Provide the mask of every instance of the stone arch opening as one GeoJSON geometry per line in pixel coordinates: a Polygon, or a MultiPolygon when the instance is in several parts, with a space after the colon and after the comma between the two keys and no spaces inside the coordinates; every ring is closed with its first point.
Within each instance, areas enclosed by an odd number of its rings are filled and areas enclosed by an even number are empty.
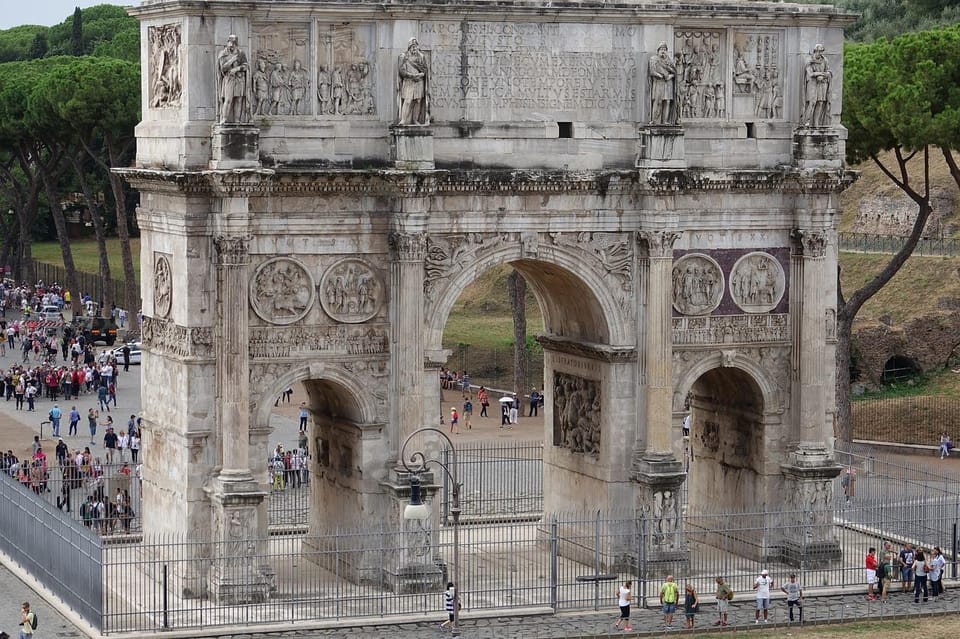
{"type": "Polygon", "coordinates": [[[691,426],[689,438],[690,459],[687,492],[687,501],[691,512],[706,510],[714,512],[727,512],[741,510],[763,503],[763,484],[761,475],[765,459],[764,405],[763,392],[752,376],[741,368],[712,368],[701,375],[693,384],[689,395],[691,426]]]}
{"type": "Polygon", "coordinates": [[[908,357],[900,355],[894,355],[887,360],[884,365],[881,379],[884,384],[890,384],[905,381],[919,375],[922,371],[915,361],[908,357]]]}
{"type": "MultiPolygon", "coordinates": [[[[377,498],[364,478],[375,476],[384,457],[383,423],[374,420],[376,415],[383,414],[361,378],[341,367],[315,365],[290,372],[268,383],[269,389],[263,393],[257,415],[259,442],[252,442],[251,453],[260,459],[271,460],[279,442],[286,448],[297,446],[305,438],[307,447],[306,472],[298,480],[289,472],[277,481],[272,467],[267,463],[263,484],[270,492],[287,491],[282,495],[271,495],[280,505],[270,519],[284,525],[284,508],[307,508],[306,523],[311,533],[319,533],[335,525],[347,528],[361,523],[360,516],[377,498]],[[303,399],[308,414],[305,437],[300,436],[299,403],[278,420],[274,411],[274,398],[285,390],[298,385],[305,391],[294,395],[303,399]]],[[[291,512],[290,520],[302,525],[303,518],[293,517],[291,512]]]]}

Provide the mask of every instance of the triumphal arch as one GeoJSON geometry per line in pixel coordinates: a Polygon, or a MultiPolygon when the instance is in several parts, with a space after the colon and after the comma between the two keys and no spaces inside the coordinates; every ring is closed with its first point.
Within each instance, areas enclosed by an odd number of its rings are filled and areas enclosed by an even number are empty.
{"type": "MultiPolygon", "coordinates": [[[[679,524],[683,417],[692,413],[691,444],[697,471],[690,474],[687,508],[818,510],[831,496],[830,481],[839,471],[832,458],[838,195],[851,179],[843,167],[845,130],[840,126],[843,28],[850,18],[824,6],[725,0],[677,3],[630,1],[612,4],[504,2],[440,3],[173,0],[148,2],[132,11],[142,22],[143,102],[136,165],[123,174],[141,193],[145,449],[146,531],[188,531],[198,539],[229,541],[264,534],[269,415],[276,396],[293,382],[304,382],[310,396],[313,488],[311,526],[364,526],[399,517],[408,485],[398,466],[399,445],[408,433],[438,421],[437,367],[446,359],[441,340],[447,316],[462,290],[484,270],[508,262],[528,280],[545,317],[545,510],[628,507],[648,513],[666,534],[679,524]]],[[[795,550],[831,544],[813,529],[795,550]]],[[[229,591],[229,574],[215,584],[229,591]]]]}

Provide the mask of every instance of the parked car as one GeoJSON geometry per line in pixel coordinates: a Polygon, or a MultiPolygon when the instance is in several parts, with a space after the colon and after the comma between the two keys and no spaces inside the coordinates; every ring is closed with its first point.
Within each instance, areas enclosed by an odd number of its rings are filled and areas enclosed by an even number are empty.
{"type": "Polygon", "coordinates": [[[42,307],[40,312],[38,314],[38,318],[42,320],[54,321],[63,320],[62,311],[60,307],[55,305],[48,305],[42,307]]]}
{"type": "MultiPolygon", "coordinates": [[[[141,348],[142,344],[139,340],[134,342],[129,342],[125,345],[130,348],[130,365],[141,365],[142,356],[142,350],[141,348]]],[[[120,347],[113,350],[112,354],[121,365],[123,362],[123,347],[120,347]]]]}

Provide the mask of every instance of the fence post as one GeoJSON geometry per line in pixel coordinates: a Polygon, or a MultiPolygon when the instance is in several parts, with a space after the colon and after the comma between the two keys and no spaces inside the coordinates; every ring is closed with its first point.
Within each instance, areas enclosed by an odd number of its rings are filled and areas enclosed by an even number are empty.
{"type": "MultiPolygon", "coordinates": [[[[601,542],[600,528],[601,524],[600,520],[601,514],[599,509],[595,518],[595,558],[594,575],[599,576],[601,572],[600,540],[601,542]]],[[[599,610],[600,586],[600,578],[594,580],[595,589],[594,610],[599,610]]]]}
{"type": "Polygon", "coordinates": [[[952,565],[951,578],[955,580],[957,576],[958,569],[957,565],[958,559],[957,560],[958,546],[958,526],[956,520],[952,525],[952,533],[951,537],[952,551],[952,559],[953,557],[952,565]]]}
{"type": "Polygon", "coordinates": [[[558,583],[559,579],[558,570],[558,530],[559,528],[557,516],[555,514],[551,516],[550,541],[550,605],[554,612],[558,611],[559,604],[558,599],[558,583]]]}
{"type": "Polygon", "coordinates": [[[162,600],[163,622],[163,629],[170,629],[168,614],[168,566],[165,562],[162,567],[162,600]]]}

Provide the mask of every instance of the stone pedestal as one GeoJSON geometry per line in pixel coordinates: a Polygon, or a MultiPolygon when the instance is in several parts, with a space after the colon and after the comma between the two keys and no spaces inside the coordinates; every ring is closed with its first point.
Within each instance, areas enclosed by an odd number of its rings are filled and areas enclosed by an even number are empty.
{"type": "Polygon", "coordinates": [[[820,566],[842,558],[842,550],[836,537],[833,519],[833,480],[842,470],[825,446],[805,444],[791,452],[788,461],[781,466],[785,481],[785,506],[788,510],[783,521],[784,542],[779,551],[779,560],[791,566],[820,566]]]}
{"type": "Polygon", "coordinates": [[[266,495],[253,480],[235,481],[218,478],[209,491],[213,513],[213,539],[215,543],[211,557],[211,567],[209,575],[209,594],[211,599],[219,605],[231,605],[266,602],[275,588],[275,576],[266,559],[267,541],[259,535],[258,511],[266,495]]]}
{"type": "Polygon", "coordinates": [[[434,155],[434,145],[433,130],[423,126],[393,126],[391,130],[391,156],[397,169],[410,170],[427,170],[435,168],[434,155]]]}
{"type": "Polygon", "coordinates": [[[638,151],[636,161],[636,168],[658,169],[671,168],[685,168],[686,164],[685,158],[684,131],[681,126],[667,126],[645,125],[638,128],[638,151]]]}
{"type": "Polygon", "coordinates": [[[244,124],[218,124],[213,127],[211,169],[219,170],[260,168],[259,147],[260,130],[256,126],[244,124]]]}
{"type": "Polygon", "coordinates": [[[844,154],[839,133],[832,128],[800,127],[794,131],[792,149],[794,164],[801,169],[832,170],[843,169],[844,154]]]}
{"type": "Polygon", "coordinates": [[[637,575],[641,578],[661,578],[669,574],[684,574],[689,562],[689,553],[682,532],[682,509],[680,501],[680,487],[686,477],[683,465],[668,453],[659,454],[647,452],[634,462],[633,479],[640,485],[637,491],[638,509],[643,515],[640,533],[641,539],[639,546],[642,556],[638,558],[637,575]]]}
{"type": "Polygon", "coordinates": [[[392,592],[403,594],[423,592],[441,592],[449,578],[447,566],[438,559],[434,550],[438,541],[435,534],[439,521],[435,498],[441,488],[432,472],[421,473],[421,498],[432,510],[431,518],[426,520],[405,520],[402,515],[410,499],[410,474],[402,467],[391,470],[389,480],[380,484],[396,504],[392,511],[398,513],[400,525],[403,531],[398,551],[391,561],[381,562],[384,567],[381,586],[392,592]]]}

